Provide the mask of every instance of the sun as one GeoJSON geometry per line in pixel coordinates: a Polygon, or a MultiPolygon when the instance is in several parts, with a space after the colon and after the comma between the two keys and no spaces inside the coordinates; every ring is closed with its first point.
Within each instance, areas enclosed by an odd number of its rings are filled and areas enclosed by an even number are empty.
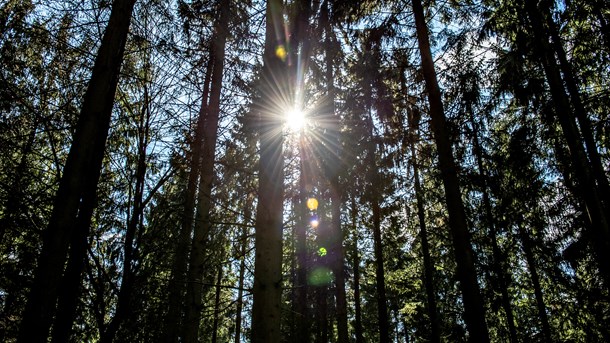
{"type": "Polygon", "coordinates": [[[285,112],[285,122],[288,129],[293,132],[297,132],[304,127],[306,121],[305,117],[305,113],[301,110],[295,107],[294,107],[285,112]]]}

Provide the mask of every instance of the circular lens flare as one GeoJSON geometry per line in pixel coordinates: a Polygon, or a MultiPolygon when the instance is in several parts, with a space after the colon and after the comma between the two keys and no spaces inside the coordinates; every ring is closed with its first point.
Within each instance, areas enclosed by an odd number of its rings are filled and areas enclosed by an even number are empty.
{"type": "Polygon", "coordinates": [[[318,201],[314,198],[309,198],[307,201],[307,206],[309,210],[313,211],[317,209],[318,205],[318,201]]]}

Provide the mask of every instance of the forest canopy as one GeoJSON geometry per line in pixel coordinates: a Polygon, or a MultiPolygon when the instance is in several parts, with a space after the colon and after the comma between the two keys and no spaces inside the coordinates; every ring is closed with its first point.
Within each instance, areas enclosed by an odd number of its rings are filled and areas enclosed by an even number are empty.
{"type": "Polygon", "coordinates": [[[0,342],[252,342],[256,343],[471,342],[610,342],[610,2],[603,0],[453,0],[449,1],[393,0],[111,0],[0,0],[0,342]]]}

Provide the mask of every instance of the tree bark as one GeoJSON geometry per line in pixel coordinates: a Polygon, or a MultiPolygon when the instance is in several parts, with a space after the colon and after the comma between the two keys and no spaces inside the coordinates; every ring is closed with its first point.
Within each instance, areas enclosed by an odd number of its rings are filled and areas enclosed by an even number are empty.
{"type": "Polygon", "coordinates": [[[82,208],[90,199],[94,199],[102,164],[117,84],[131,18],[135,0],[114,0],[108,24],[94,64],[92,75],[87,88],[70,150],[56,196],[48,226],[43,235],[42,249],[34,275],[34,282],[30,291],[17,342],[42,342],[46,340],[54,313],[61,279],[71,238],[76,229],[88,231],[91,218],[85,218],[87,210],[82,208]],[[82,225],[78,225],[76,221],[81,221],[82,225]],[[81,219],[76,218],[82,213],[81,219]]]}
{"type": "Polygon", "coordinates": [[[431,52],[427,28],[422,5],[420,0],[413,0],[412,4],[415,19],[418,42],[422,62],[422,66],[430,108],[431,124],[439,156],[439,165],[445,191],[445,199],[449,216],[449,225],[453,240],[454,252],[456,254],[457,274],[463,298],[465,311],[464,318],[469,334],[469,342],[485,343],[490,341],[487,325],[485,321],[485,312],[483,300],[477,280],[475,265],[475,259],[470,240],[465,213],[460,190],[458,175],[454,159],[441,97],[431,52]]]}

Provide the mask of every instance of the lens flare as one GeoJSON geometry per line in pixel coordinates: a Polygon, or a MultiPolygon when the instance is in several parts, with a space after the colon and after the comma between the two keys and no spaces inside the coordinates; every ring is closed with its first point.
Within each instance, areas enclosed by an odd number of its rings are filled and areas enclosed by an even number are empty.
{"type": "Polygon", "coordinates": [[[322,267],[318,267],[313,269],[310,273],[308,277],[308,284],[315,286],[322,286],[329,285],[333,281],[333,277],[332,273],[329,268],[322,267]]]}
{"type": "Polygon", "coordinates": [[[310,211],[312,211],[316,210],[318,206],[318,202],[317,199],[313,198],[309,198],[307,201],[307,206],[310,211]]]}
{"type": "Polygon", "coordinates": [[[283,61],[285,61],[286,60],[287,54],[286,48],[282,45],[278,45],[275,50],[275,55],[283,61]]]}
{"type": "Polygon", "coordinates": [[[319,222],[317,218],[315,218],[310,221],[310,224],[312,228],[317,228],[319,226],[319,222]]]}

